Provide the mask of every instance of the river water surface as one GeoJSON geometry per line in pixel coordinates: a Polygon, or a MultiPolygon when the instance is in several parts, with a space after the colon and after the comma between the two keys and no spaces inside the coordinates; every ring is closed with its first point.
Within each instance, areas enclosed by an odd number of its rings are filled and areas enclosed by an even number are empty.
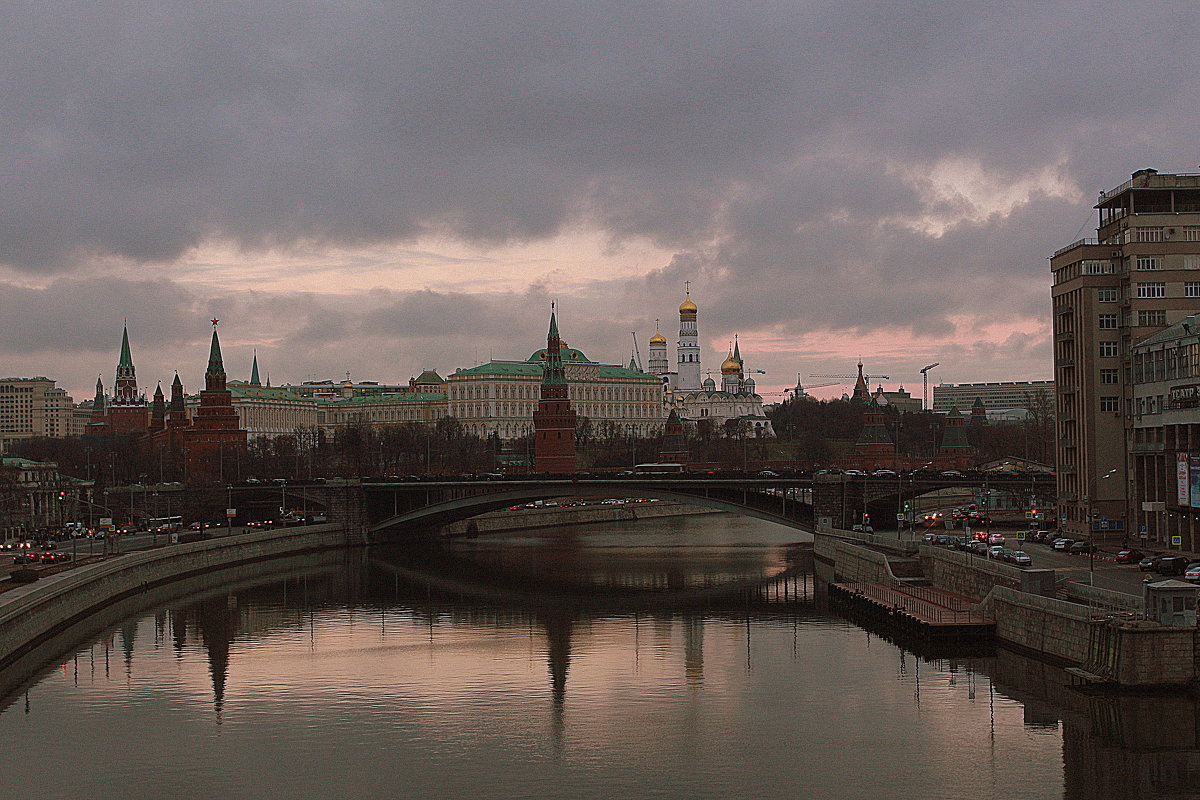
{"type": "Polygon", "coordinates": [[[721,514],[496,535],[427,547],[388,547],[291,559],[276,576],[215,575],[96,631],[80,634],[51,664],[11,685],[0,709],[0,796],[11,798],[642,798],[1127,798],[1200,796],[1200,752],[1195,702],[1186,696],[1090,697],[1070,689],[1061,670],[1002,650],[932,652],[884,639],[829,610],[814,584],[812,555],[794,530],[721,514]]]}

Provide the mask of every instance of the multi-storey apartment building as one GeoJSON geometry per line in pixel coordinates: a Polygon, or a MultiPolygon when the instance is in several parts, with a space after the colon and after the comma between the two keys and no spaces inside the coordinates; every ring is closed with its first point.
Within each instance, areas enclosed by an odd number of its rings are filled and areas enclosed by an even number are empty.
{"type": "Polygon", "coordinates": [[[1058,504],[1060,523],[1067,533],[1081,535],[1089,531],[1122,531],[1135,523],[1133,473],[1129,461],[1127,436],[1132,439],[1133,390],[1132,357],[1134,346],[1200,309],[1200,175],[1168,174],[1146,169],[1135,172],[1129,181],[1099,196],[1097,238],[1077,241],[1057,251],[1049,261],[1053,275],[1053,317],[1057,428],[1058,504]]]}
{"type": "Polygon", "coordinates": [[[0,378],[0,452],[6,451],[12,442],[22,438],[45,437],[65,437],[79,434],[73,400],[64,389],[55,386],[55,381],[44,377],[28,378],[0,378]]]}
{"type": "Polygon", "coordinates": [[[1132,529],[1139,533],[1145,531],[1146,540],[1170,545],[1177,535],[1182,549],[1194,550],[1199,546],[1200,522],[1196,512],[1200,507],[1200,314],[1194,314],[1132,346],[1131,377],[1132,391],[1129,457],[1133,495],[1131,499],[1132,529]]]}
{"type": "Polygon", "coordinates": [[[933,387],[933,411],[947,414],[953,407],[964,413],[973,406],[976,400],[980,400],[988,410],[1013,409],[1029,409],[1043,402],[1048,403],[1053,401],[1055,385],[1053,380],[1035,381],[1014,381],[949,384],[943,383],[933,387]]]}

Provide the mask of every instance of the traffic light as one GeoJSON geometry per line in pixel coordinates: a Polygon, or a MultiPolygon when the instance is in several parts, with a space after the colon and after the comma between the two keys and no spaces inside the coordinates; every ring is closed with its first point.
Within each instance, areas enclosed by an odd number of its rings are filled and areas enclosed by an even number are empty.
{"type": "Polygon", "coordinates": [[[65,491],[64,491],[59,490],[58,495],[57,499],[61,502],[66,500],[66,495],[65,491]]]}

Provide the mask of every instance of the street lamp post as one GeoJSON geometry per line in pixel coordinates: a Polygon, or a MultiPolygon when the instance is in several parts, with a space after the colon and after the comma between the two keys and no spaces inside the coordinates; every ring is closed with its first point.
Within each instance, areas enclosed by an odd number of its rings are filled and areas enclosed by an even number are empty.
{"type": "MultiPolygon", "coordinates": [[[[1095,522],[1094,518],[1095,514],[1092,508],[1090,495],[1084,495],[1084,500],[1086,511],[1086,520],[1088,527],[1089,575],[1089,585],[1094,585],[1094,557],[1095,547],[1094,542],[1095,522]]],[[[1092,487],[1094,492],[1096,486],[1096,482],[1110,478],[1113,474],[1117,472],[1117,468],[1113,468],[1106,473],[1093,479],[1092,487]]]]}

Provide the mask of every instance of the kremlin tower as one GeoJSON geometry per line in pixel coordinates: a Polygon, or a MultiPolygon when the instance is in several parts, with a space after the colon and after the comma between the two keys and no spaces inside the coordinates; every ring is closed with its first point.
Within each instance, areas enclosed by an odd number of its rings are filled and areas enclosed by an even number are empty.
{"type": "Polygon", "coordinates": [[[149,425],[148,409],[145,396],[138,391],[135,369],[132,360],[126,324],[123,330],[121,348],[113,393],[107,414],[107,432],[115,434],[141,435],[146,433],[149,425]]]}
{"type": "Polygon", "coordinates": [[[226,387],[226,378],[217,330],[218,320],[214,319],[208,366],[205,375],[205,389],[200,392],[200,403],[190,426],[183,433],[187,475],[190,481],[206,482],[231,480],[236,474],[234,466],[239,453],[247,445],[247,432],[241,428],[237,413],[232,404],[232,396],[226,387]]]}
{"type": "Polygon", "coordinates": [[[571,409],[561,353],[562,345],[559,335],[555,314],[552,309],[538,407],[533,413],[535,434],[535,471],[542,473],[559,474],[570,474],[576,470],[576,457],[574,443],[576,413],[571,409]]]}
{"type": "Polygon", "coordinates": [[[701,353],[698,341],[697,320],[698,307],[690,298],[690,291],[685,291],[685,301],[679,306],[680,329],[677,349],[678,365],[676,390],[683,392],[698,391],[702,389],[701,374],[701,353]]]}

